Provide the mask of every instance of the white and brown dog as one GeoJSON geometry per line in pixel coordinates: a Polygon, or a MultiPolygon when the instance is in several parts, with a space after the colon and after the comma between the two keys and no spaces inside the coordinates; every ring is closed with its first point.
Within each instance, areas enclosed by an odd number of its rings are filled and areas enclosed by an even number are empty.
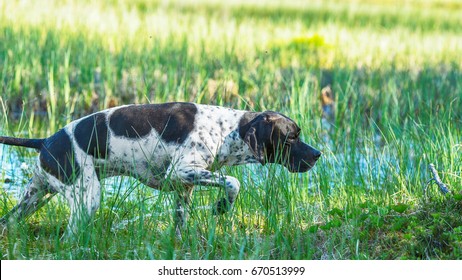
{"type": "Polygon", "coordinates": [[[194,184],[224,187],[226,197],[217,202],[213,208],[215,213],[221,214],[229,210],[238,195],[240,184],[237,179],[214,171],[221,167],[251,163],[280,163],[291,172],[306,172],[312,167],[321,155],[319,151],[304,143],[299,138],[300,128],[289,118],[279,113],[268,111],[259,113],[191,103],[166,103],[164,104],[130,105],[104,110],[71,122],[52,136],[44,139],[25,139],[0,136],[0,143],[37,149],[40,153],[34,174],[21,201],[7,214],[0,221],[4,227],[9,222],[15,222],[30,215],[57,193],[62,194],[68,201],[71,213],[67,232],[75,232],[80,223],[87,223],[100,205],[101,186],[100,179],[112,176],[125,175],[134,177],[149,187],[161,190],[173,190],[178,192],[176,215],[177,233],[186,220],[185,206],[189,203],[194,184]]]}

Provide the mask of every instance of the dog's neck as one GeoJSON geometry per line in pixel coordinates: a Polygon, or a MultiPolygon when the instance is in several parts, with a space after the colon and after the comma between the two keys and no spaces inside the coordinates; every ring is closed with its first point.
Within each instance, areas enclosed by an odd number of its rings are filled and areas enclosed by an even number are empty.
{"type": "Polygon", "coordinates": [[[245,164],[252,163],[257,163],[259,162],[254,156],[247,144],[242,140],[237,129],[228,134],[225,138],[221,147],[220,147],[216,157],[218,165],[221,167],[224,166],[232,166],[245,164]]]}
{"type": "Polygon", "coordinates": [[[247,111],[240,118],[238,128],[234,130],[225,137],[223,145],[220,148],[217,155],[217,161],[220,166],[232,166],[253,163],[258,163],[260,162],[256,159],[249,146],[243,141],[241,128],[253,120],[260,113],[247,111]]]}

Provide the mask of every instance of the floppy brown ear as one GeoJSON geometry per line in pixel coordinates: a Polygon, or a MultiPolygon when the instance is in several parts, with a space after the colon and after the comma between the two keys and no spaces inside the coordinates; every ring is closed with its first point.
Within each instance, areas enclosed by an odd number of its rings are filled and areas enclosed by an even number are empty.
{"type": "Polygon", "coordinates": [[[245,135],[244,140],[244,141],[249,147],[255,157],[260,163],[264,165],[265,164],[264,157],[265,157],[264,152],[264,143],[261,143],[261,138],[260,140],[258,139],[257,130],[254,125],[249,128],[245,135]]]}

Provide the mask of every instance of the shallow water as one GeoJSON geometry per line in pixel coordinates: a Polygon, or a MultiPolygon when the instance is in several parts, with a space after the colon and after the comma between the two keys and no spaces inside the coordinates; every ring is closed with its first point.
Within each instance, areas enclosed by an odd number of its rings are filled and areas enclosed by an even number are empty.
{"type": "MultiPolygon", "coordinates": [[[[29,156],[22,155],[17,149],[6,145],[0,145],[0,189],[2,189],[11,196],[16,199],[20,198],[30,178],[35,167],[37,153],[33,153],[29,156]]],[[[222,170],[218,172],[227,173],[235,168],[239,168],[238,174],[241,180],[241,189],[250,188],[257,186],[263,186],[269,177],[275,177],[286,178],[289,174],[284,168],[256,165],[258,164],[251,164],[244,167],[232,167],[228,170],[222,170]]],[[[115,176],[117,177],[107,178],[103,180],[104,190],[107,195],[115,195],[126,192],[130,192],[129,188],[141,184],[134,179],[127,177],[115,176]]],[[[306,187],[310,188],[314,187],[312,177],[316,171],[316,166],[314,169],[308,173],[309,179],[306,178],[307,174],[297,174],[299,181],[301,187],[306,187]]],[[[153,195],[158,195],[159,191],[145,187],[151,191],[153,195]]],[[[130,194],[127,198],[135,198],[136,194],[130,194]]],[[[207,187],[195,189],[198,190],[205,190],[207,187]]]]}
{"type": "Polygon", "coordinates": [[[35,164],[35,158],[26,157],[22,157],[15,151],[11,147],[4,145],[0,145],[0,183],[3,189],[9,194],[16,199],[20,197],[24,189],[28,182],[35,164]]]}
{"type": "MultiPolygon", "coordinates": [[[[256,186],[263,186],[268,183],[268,178],[277,178],[269,181],[278,183],[278,181],[287,183],[286,179],[295,176],[297,186],[304,189],[315,190],[320,186],[320,176],[327,176],[326,187],[330,190],[350,184],[372,188],[379,187],[383,184],[392,180],[393,173],[402,171],[393,154],[393,148],[377,144],[371,144],[361,147],[356,147],[354,152],[334,152],[335,143],[331,141],[317,144],[317,148],[323,151],[322,157],[312,170],[307,173],[291,175],[284,168],[251,164],[239,169],[238,173],[241,181],[241,189],[252,188],[256,186]]],[[[0,187],[13,198],[19,199],[30,178],[35,167],[36,152],[22,154],[21,148],[17,148],[5,145],[0,145],[0,187]]],[[[114,177],[103,180],[105,195],[120,195],[121,193],[129,199],[137,197],[136,192],[131,191],[140,184],[136,180],[126,177],[114,177]]],[[[222,172],[230,176],[234,167],[222,172]]],[[[148,188],[154,196],[158,195],[159,191],[148,188]]]]}
{"type": "MultiPolygon", "coordinates": [[[[35,152],[31,157],[21,155],[16,149],[6,145],[0,145],[0,185],[6,193],[16,199],[20,198],[29,181],[32,176],[32,173],[35,168],[36,160],[36,156],[35,152]]],[[[118,187],[125,185],[133,185],[133,183],[124,183],[124,180],[129,181],[125,178],[119,177],[112,177],[114,178],[105,179],[105,186],[112,186],[106,189],[110,193],[115,193],[119,192],[118,187]]]]}

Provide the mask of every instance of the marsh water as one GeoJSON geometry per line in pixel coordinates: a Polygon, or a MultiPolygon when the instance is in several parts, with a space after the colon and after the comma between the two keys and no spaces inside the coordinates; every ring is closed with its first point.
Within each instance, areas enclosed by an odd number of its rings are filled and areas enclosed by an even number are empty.
{"type": "MultiPolygon", "coordinates": [[[[406,173],[411,172],[409,166],[401,168],[400,163],[389,147],[379,144],[378,135],[373,143],[362,147],[356,147],[354,151],[342,152],[334,151],[338,149],[333,141],[325,137],[323,142],[315,144],[324,154],[321,159],[309,173],[291,175],[283,168],[263,166],[255,164],[231,168],[239,168],[239,175],[243,188],[264,184],[269,177],[285,177],[280,180],[295,180],[298,186],[312,190],[318,187],[321,181],[326,184],[325,188],[334,189],[348,184],[352,184],[374,188],[393,180],[393,173],[406,173]],[[329,179],[323,181],[320,176],[326,177],[331,172],[337,173],[329,179]]],[[[30,149],[0,145],[0,182],[4,191],[13,198],[18,200],[31,177],[36,163],[37,153],[30,149]]],[[[113,177],[104,180],[105,192],[109,195],[123,191],[138,184],[135,180],[125,177],[113,177]]],[[[406,165],[416,166],[416,159],[410,148],[410,155],[407,159],[406,165]]],[[[152,190],[154,195],[158,194],[157,190],[152,190]]]]}

